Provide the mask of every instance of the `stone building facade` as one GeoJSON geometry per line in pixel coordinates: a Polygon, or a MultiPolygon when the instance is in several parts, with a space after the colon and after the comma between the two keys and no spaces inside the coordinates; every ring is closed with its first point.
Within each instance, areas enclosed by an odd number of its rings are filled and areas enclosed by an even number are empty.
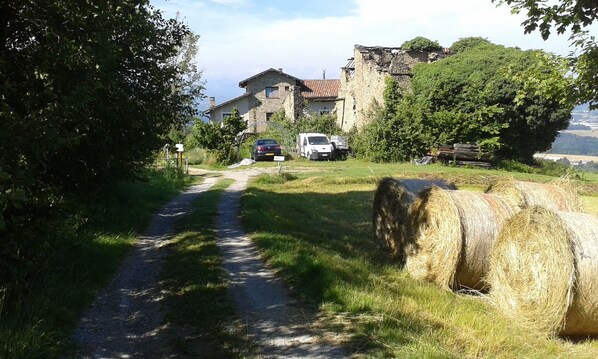
{"type": "Polygon", "coordinates": [[[304,114],[332,112],[334,109],[338,92],[339,80],[302,80],[286,73],[279,69],[271,68],[267,70],[250,77],[240,82],[238,86],[245,88],[246,92],[238,97],[217,105],[214,98],[211,98],[210,109],[204,113],[209,115],[211,121],[220,121],[232,112],[233,108],[237,108],[242,116],[248,124],[248,131],[255,133],[263,132],[267,127],[271,116],[280,111],[284,111],[285,116],[294,121],[304,114]]]}
{"type": "Polygon", "coordinates": [[[368,112],[372,109],[375,104],[383,105],[383,95],[386,77],[391,76],[395,78],[403,91],[411,91],[411,71],[416,64],[423,62],[432,62],[449,55],[447,50],[439,52],[405,51],[395,47],[370,47],[355,45],[353,57],[348,60],[348,64],[341,69],[340,82],[336,105],[337,121],[342,130],[348,131],[355,127],[360,130],[369,120],[368,112]]]}

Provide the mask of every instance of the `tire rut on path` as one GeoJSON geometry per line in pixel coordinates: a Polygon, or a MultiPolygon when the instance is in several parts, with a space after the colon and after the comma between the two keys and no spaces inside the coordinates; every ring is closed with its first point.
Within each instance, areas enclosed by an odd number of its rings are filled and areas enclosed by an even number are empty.
{"type": "Polygon", "coordinates": [[[193,201],[198,198],[199,194],[209,189],[215,182],[216,178],[206,178],[202,184],[190,187],[187,191],[179,195],[153,216],[147,229],[137,240],[134,247],[125,258],[118,272],[108,286],[102,290],[91,307],[85,312],[74,333],[74,340],[83,349],[77,356],[84,358],[165,358],[176,357],[170,350],[168,338],[168,325],[164,323],[162,308],[162,295],[160,281],[160,273],[165,253],[160,247],[175,234],[175,224],[180,217],[189,213],[193,201]]]}
{"type": "Polygon", "coordinates": [[[263,262],[256,247],[242,230],[239,220],[240,197],[245,189],[251,172],[236,172],[224,174],[229,178],[233,178],[236,182],[226,189],[219,203],[219,218],[217,223],[218,245],[222,253],[225,268],[230,275],[231,285],[231,294],[241,317],[247,327],[249,336],[254,339],[259,349],[257,354],[267,358],[345,358],[344,352],[338,347],[319,342],[317,337],[311,334],[309,328],[311,315],[305,313],[297,302],[291,298],[286,287],[263,262]]]}

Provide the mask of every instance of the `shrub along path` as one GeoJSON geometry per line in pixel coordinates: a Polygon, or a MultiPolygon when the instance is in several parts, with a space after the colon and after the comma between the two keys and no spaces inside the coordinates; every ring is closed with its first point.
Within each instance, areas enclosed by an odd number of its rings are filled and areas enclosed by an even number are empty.
{"type": "Polygon", "coordinates": [[[219,217],[217,228],[218,239],[217,243],[222,253],[225,268],[231,277],[230,289],[241,318],[247,326],[248,333],[256,342],[258,354],[268,358],[344,358],[344,353],[340,348],[321,342],[308,329],[314,317],[291,298],[285,285],[275,276],[274,272],[266,267],[261,259],[257,249],[242,229],[238,218],[240,198],[247,185],[249,177],[254,171],[224,173],[226,177],[234,179],[235,183],[227,188],[218,206],[219,217]]]}

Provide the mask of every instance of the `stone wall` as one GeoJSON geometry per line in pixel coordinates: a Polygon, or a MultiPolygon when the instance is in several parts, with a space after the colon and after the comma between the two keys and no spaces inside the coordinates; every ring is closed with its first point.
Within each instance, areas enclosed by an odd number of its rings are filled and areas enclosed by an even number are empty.
{"type": "Polygon", "coordinates": [[[399,48],[389,47],[367,47],[359,45],[355,45],[353,57],[346,66],[341,69],[340,85],[336,109],[338,116],[338,122],[342,129],[347,131],[354,127],[361,129],[369,120],[370,116],[368,115],[376,104],[383,106],[383,95],[386,77],[391,76],[396,79],[401,89],[407,92],[411,90],[411,71],[416,64],[422,62],[432,62],[449,55],[445,52],[404,51],[399,48]]]}
{"type": "Polygon", "coordinates": [[[284,103],[293,94],[292,89],[295,85],[295,80],[281,73],[270,71],[248,82],[246,91],[255,94],[249,100],[248,129],[255,132],[262,132],[266,130],[267,126],[267,116],[285,108],[284,103]],[[278,87],[278,96],[266,98],[266,87],[278,87]]]}

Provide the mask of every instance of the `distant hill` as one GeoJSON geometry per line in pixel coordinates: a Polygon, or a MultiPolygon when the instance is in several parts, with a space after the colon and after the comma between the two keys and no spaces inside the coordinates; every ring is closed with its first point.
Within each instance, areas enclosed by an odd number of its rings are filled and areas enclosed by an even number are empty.
{"type": "Polygon", "coordinates": [[[598,156],[598,138],[585,136],[580,136],[567,133],[560,133],[553,144],[550,153],[581,155],[598,156]]]}

